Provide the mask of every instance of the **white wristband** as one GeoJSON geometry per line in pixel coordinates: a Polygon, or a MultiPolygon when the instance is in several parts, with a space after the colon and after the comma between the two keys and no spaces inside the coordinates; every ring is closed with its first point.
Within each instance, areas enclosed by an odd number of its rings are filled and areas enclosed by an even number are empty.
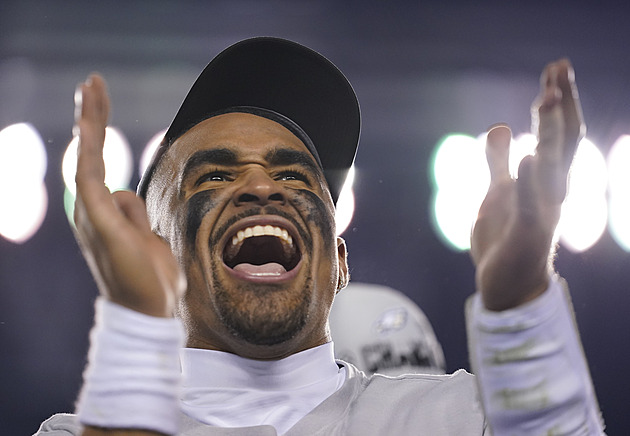
{"type": "Polygon", "coordinates": [[[77,402],[77,414],[82,424],[106,428],[128,428],[152,430],[168,434],[176,434],[178,430],[180,367],[178,353],[183,344],[184,333],[179,319],[152,317],[120,306],[101,297],[96,300],[95,324],[90,334],[91,342],[87,366],[84,373],[84,384],[77,402]]]}
{"type": "Polygon", "coordinates": [[[603,424],[573,315],[571,303],[565,281],[558,276],[552,275],[548,290],[535,299],[521,306],[501,312],[493,312],[484,308],[478,293],[468,302],[467,315],[471,364],[480,384],[484,408],[494,435],[568,434],[575,435],[603,435],[603,424]]]}

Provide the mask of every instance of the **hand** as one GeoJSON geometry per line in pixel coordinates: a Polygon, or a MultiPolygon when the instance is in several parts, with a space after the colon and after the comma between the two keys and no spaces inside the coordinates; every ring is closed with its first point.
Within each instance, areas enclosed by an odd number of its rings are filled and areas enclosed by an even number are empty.
{"type": "Polygon", "coordinates": [[[77,90],[77,126],[80,134],[76,180],[77,194],[75,204],[76,237],[102,295],[114,302],[151,316],[170,317],[185,286],[185,279],[168,245],[151,231],[144,202],[132,192],[122,191],[112,194],[104,184],[105,168],[103,157],[105,130],[109,114],[109,101],[104,80],[99,75],[91,75],[85,83],[80,84],[77,90]]]}
{"type": "Polygon", "coordinates": [[[533,125],[537,127],[539,140],[535,155],[526,157],[520,164],[517,180],[511,179],[508,168],[508,158],[511,133],[506,125],[492,126],[487,135],[486,153],[491,175],[490,187],[481,207],[472,235],[471,254],[476,267],[476,285],[486,308],[497,311],[512,308],[531,300],[543,293],[547,287],[551,265],[553,236],[560,216],[561,205],[566,195],[567,177],[576,148],[585,131],[572,67],[567,59],[548,64],[541,77],[541,91],[532,109],[533,125]]]}

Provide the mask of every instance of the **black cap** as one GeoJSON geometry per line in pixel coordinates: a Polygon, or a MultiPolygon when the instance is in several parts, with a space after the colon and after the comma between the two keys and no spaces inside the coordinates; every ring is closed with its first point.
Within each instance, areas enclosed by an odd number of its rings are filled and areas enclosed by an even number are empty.
{"type": "Polygon", "coordinates": [[[241,107],[259,108],[277,113],[291,120],[304,131],[314,146],[315,151],[307,145],[321,165],[333,199],[336,203],[356,153],[360,131],[360,109],[353,88],[340,70],[321,54],[292,41],[271,37],[257,37],[239,42],[225,49],[207,65],[189,91],[138,185],[138,196],[145,197],[149,182],[162,155],[175,140],[196,124],[216,113],[229,112],[230,108],[241,107]]]}

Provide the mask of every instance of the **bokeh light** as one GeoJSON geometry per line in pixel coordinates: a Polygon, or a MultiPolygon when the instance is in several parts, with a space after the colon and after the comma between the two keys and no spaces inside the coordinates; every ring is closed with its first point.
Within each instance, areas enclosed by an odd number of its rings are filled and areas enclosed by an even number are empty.
{"type": "Polygon", "coordinates": [[[623,135],[614,143],[610,150],[607,161],[609,174],[609,230],[611,235],[618,244],[626,251],[630,251],[630,170],[630,135],[623,135]]]}
{"type": "MultiPolygon", "coordinates": [[[[433,164],[434,186],[434,199],[433,210],[436,232],[448,246],[456,250],[468,250],[470,246],[470,233],[489,184],[489,173],[484,151],[486,136],[485,132],[475,139],[467,135],[455,134],[449,135],[437,145],[433,164]]],[[[574,161],[569,182],[569,193],[563,205],[562,214],[557,234],[562,244],[572,251],[579,252],[586,250],[598,241],[605,229],[608,215],[606,198],[607,176],[606,163],[602,154],[592,142],[585,138],[579,145],[574,161]]],[[[510,143],[509,169],[512,176],[516,178],[521,160],[526,156],[534,154],[537,143],[536,135],[528,134],[521,134],[510,143]]],[[[624,183],[619,182],[620,186],[626,186],[626,195],[618,198],[628,198],[629,179],[624,183]]]]}
{"type": "Polygon", "coordinates": [[[152,137],[148,142],[143,151],[140,159],[138,168],[140,177],[144,174],[144,172],[150,163],[153,156],[158,147],[163,139],[167,129],[163,129],[152,137]]]}
{"type": "MultiPolygon", "coordinates": [[[[118,129],[111,127],[107,127],[103,152],[103,157],[105,164],[105,185],[112,191],[128,189],[131,178],[133,165],[133,159],[130,147],[124,135],[118,129]]],[[[67,192],[64,193],[64,205],[68,219],[72,223],[74,223],[73,217],[74,199],[76,192],[75,177],[77,162],[78,136],[75,136],[69,144],[64,155],[62,165],[62,173],[67,192]]]]}
{"type": "Polygon", "coordinates": [[[485,194],[489,181],[489,172],[487,168],[485,157],[485,135],[478,138],[460,134],[453,134],[445,137],[440,143],[434,156],[432,173],[434,177],[435,185],[441,190],[455,191],[470,190],[475,192],[482,190],[485,194]]]}
{"type": "MultiPolygon", "coordinates": [[[[133,159],[129,145],[124,135],[118,129],[111,127],[107,127],[103,152],[103,158],[105,162],[105,183],[111,191],[123,189],[127,189],[131,178],[133,159]]],[[[69,144],[64,155],[62,165],[62,171],[64,182],[72,195],[76,195],[75,177],[77,162],[78,136],[75,136],[69,144]]]]}
{"type": "Polygon", "coordinates": [[[470,249],[470,233],[480,205],[488,188],[490,177],[485,158],[485,135],[475,138],[466,135],[454,134],[444,138],[438,146],[433,159],[432,173],[434,177],[435,193],[433,208],[434,225],[438,234],[448,246],[458,251],[470,249]]]}
{"type": "Polygon", "coordinates": [[[562,213],[558,228],[561,243],[570,250],[576,252],[583,252],[595,244],[600,238],[606,227],[608,213],[606,197],[607,183],[607,171],[606,162],[601,152],[590,140],[583,138],[577,149],[570,172],[567,197],[562,207],[562,213]]]}
{"type": "Polygon", "coordinates": [[[0,131],[0,203],[3,209],[0,219],[0,234],[7,239],[16,243],[22,243],[28,240],[38,231],[42,224],[48,208],[48,196],[44,180],[47,164],[47,156],[44,144],[37,130],[28,123],[17,123],[9,126],[0,131]]]}
{"type": "Polygon", "coordinates": [[[529,155],[534,155],[538,141],[536,135],[529,133],[519,135],[511,142],[509,156],[509,170],[512,177],[517,179],[519,166],[523,158],[529,155]]]}
{"type": "Polygon", "coordinates": [[[337,235],[341,235],[348,227],[352,219],[354,213],[355,203],[353,191],[353,186],[355,174],[355,168],[353,164],[350,169],[347,177],[339,196],[335,212],[335,218],[337,231],[337,235]]]}

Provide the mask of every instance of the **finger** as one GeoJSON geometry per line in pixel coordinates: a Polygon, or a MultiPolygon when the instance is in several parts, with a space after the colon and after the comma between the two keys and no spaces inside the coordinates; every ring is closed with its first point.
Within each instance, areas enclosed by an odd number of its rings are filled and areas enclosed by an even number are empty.
{"type": "Polygon", "coordinates": [[[563,162],[566,172],[569,169],[579,142],[584,136],[586,132],[577,86],[575,82],[575,74],[570,62],[566,59],[561,59],[558,63],[557,85],[561,92],[562,97],[561,104],[564,121],[564,138],[565,142],[563,152],[563,162]]]}
{"type": "Polygon", "coordinates": [[[538,205],[536,197],[536,191],[534,187],[535,169],[536,157],[529,155],[524,157],[519,165],[518,172],[518,179],[516,184],[517,194],[517,201],[519,217],[523,222],[532,223],[536,221],[538,214],[538,205]]]}
{"type": "Polygon", "coordinates": [[[503,124],[497,124],[489,128],[486,141],[486,157],[489,167],[491,178],[491,184],[495,184],[510,179],[509,166],[509,151],[511,139],[511,131],[507,125],[503,124]]]}
{"type": "Polygon", "coordinates": [[[81,86],[84,91],[83,96],[87,99],[86,104],[81,104],[79,113],[82,119],[83,118],[102,125],[106,125],[109,117],[109,100],[107,94],[107,88],[104,80],[98,73],[92,73],[81,86]],[[88,94],[84,94],[86,90],[88,94]]]}
{"type": "Polygon", "coordinates": [[[539,168],[536,156],[530,156],[525,157],[520,163],[518,173],[518,179],[516,184],[518,213],[517,217],[522,230],[527,233],[529,247],[542,256],[548,254],[555,230],[561,214],[561,201],[551,204],[540,201],[540,196],[545,194],[546,190],[544,186],[541,193],[541,186],[538,182],[539,176],[539,168]]]}
{"type": "MultiPolygon", "coordinates": [[[[536,179],[540,186],[538,190],[541,200],[549,204],[554,204],[562,202],[566,194],[566,180],[568,168],[565,163],[564,157],[567,146],[565,133],[566,129],[566,122],[562,104],[562,92],[558,84],[559,75],[563,73],[561,66],[557,61],[546,66],[541,77],[541,90],[538,99],[538,145],[536,151],[536,179]]],[[[573,147],[571,153],[575,152],[573,147]]]]}
{"type": "Polygon", "coordinates": [[[537,153],[542,155],[545,159],[555,159],[561,155],[560,153],[564,136],[564,119],[560,103],[562,98],[561,90],[558,86],[558,65],[555,63],[550,63],[544,70],[541,76],[541,86],[540,93],[536,100],[537,106],[535,110],[538,122],[537,129],[538,142],[537,153]]]}
{"type": "Polygon", "coordinates": [[[109,102],[105,82],[100,76],[93,74],[83,83],[79,85],[75,94],[76,106],[75,113],[79,115],[77,122],[79,134],[79,140],[77,160],[77,168],[75,177],[77,192],[77,199],[76,206],[84,209],[88,216],[100,216],[104,213],[103,208],[112,208],[109,198],[109,190],[104,186],[105,172],[105,166],[103,158],[103,150],[105,138],[105,132],[109,111],[109,102]]]}
{"type": "Polygon", "coordinates": [[[541,186],[540,193],[542,200],[550,204],[560,203],[565,199],[568,172],[577,144],[582,116],[577,113],[579,105],[574,99],[569,80],[570,66],[567,61],[563,60],[547,65],[541,77],[541,90],[538,111],[539,124],[538,128],[537,167],[536,175],[541,186]]]}
{"type": "Polygon", "coordinates": [[[76,111],[79,115],[77,122],[79,133],[79,141],[76,180],[77,184],[77,189],[90,188],[90,184],[100,185],[104,183],[105,169],[103,158],[103,150],[109,107],[109,102],[104,81],[99,75],[91,75],[86,82],[80,85],[75,96],[77,106],[76,111]]]}
{"type": "Polygon", "coordinates": [[[78,116],[77,127],[79,138],[76,176],[75,222],[79,236],[88,237],[95,235],[105,226],[114,225],[120,219],[120,215],[112,201],[110,193],[104,183],[105,175],[105,166],[103,158],[103,150],[105,138],[105,131],[109,114],[109,101],[105,82],[99,75],[91,74],[85,82],[79,85],[75,94],[76,106],[75,112],[78,116]]]}

